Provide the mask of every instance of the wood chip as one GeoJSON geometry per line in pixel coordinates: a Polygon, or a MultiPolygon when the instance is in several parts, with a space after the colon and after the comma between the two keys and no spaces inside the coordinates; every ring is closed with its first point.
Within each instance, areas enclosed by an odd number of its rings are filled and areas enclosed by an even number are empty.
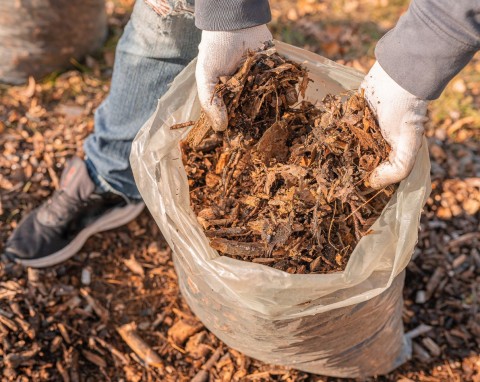
{"type": "Polygon", "coordinates": [[[159,368],[163,367],[163,363],[161,358],[136,332],[136,325],[133,323],[129,323],[117,328],[118,332],[122,338],[127,344],[140,358],[145,364],[147,366],[159,368]]]}

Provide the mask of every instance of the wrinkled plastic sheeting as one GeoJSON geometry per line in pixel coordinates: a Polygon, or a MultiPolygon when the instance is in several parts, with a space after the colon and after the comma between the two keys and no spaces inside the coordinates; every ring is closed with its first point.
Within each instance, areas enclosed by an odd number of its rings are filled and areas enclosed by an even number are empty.
{"type": "MultiPolygon", "coordinates": [[[[211,331],[229,346],[264,362],[289,366],[309,372],[340,377],[362,377],[389,372],[407,360],[411,353],[411,345],[404,336],[402,318],[404,270],[411,257],[418,238],[419,221],[423,205],[430,192],[430,165],[426,141],[422,145],[412,172],[399,186],[397,191],[372,227],[373,233],[362,238],[352,254],[345,271],[329,274],[291,274],[262,265],[221,256],[212,249],[189,204],[189,192],[186,173],[182,164],[179,142],[187,133],[187,129],[169,130],[171,125],[197,119],[200,111],[195,84],[195,60],[175,80],[169,90],[158,103],[157,110],[139,132],[133,144],[131,161],[136,181],[143,198],[171,248],[182,294],[193,311],[211,331]]],[[[301,49],[277,42],[278,53],[306,65],[314,82],[309,85],[306,98],[314,102],[328,93],[340,94],[344,91],[358,88],[364,74],[301,49]]]]}

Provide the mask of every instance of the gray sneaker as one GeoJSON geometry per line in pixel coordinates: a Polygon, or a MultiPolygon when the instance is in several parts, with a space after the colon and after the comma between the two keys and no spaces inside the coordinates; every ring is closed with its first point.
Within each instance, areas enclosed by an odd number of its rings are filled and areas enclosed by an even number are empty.
{"type": "Polygon", "coordinates": [[[36,209],[27,214],[21,221],[7,241],[4,252],[7,257],[26,266],[35,267],[46,267],[55,265],[66,260],[74,255],[79,251],[90,236],[96,233],[124,225],[139,215],[144,206],[143,202],[133,202],[117,194],[110,192],[98,193],[94,183],[91,179],[84,161],[74,156],[67,165],[62,174],[60,190],[56,191],[53,196],[36,209]]]}

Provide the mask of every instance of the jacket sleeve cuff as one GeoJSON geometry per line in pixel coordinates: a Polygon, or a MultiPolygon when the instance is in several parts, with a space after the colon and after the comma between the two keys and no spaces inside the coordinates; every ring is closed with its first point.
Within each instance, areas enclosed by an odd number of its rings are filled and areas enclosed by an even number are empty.
{"type": "Polygon", "coordinates": [[[478,49],[478,35],[469,30],[458,26],[474,24],[468,22],[468,13],[460,10],[456,14],[454,9],[442,9],[441,2],[434,0],[414,0],[405,15],[401,17],[395,28],[387,33],[378,43],[375,50],[376,59],[384,70],[403,88],[420,99],[431,100],[438,98],[448,83],[471,59],[478,49]]]}
{"type": "Polygon", "coordinates": [[[271,15],[268,0],[197,0],[195,4],[195,10],[196,26],[200,29],[210,31],[228,31],[248,28],[268,23],[271,19],[271,15]]]}

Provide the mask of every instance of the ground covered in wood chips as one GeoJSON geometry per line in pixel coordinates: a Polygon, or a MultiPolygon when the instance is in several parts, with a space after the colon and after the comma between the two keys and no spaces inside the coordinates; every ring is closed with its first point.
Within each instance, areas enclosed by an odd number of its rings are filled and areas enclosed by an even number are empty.
{"type": "Polygon", "coordinates": [[[390,149],[364,99],[361,95],[353,93],[345,100],[329,95],[316,105],[304,100],[309,81],[308,73],[300,64],[285,59],[276,52],[274,47],[249,53],[237,73],[220,81],[215,92],[224,99],[229,114],[229,127],[225,132],[217,133],[212,130],[203,113],[182,144],[183,159],[189,183],[191,205],[204,229],[211,246],[223,255],[270,266],[291,273],[326,273],[344,270],[350,256],[359,240],[365,236],[388,202],[394,191],[394,186],[378,191],[368,186],[368,178],[374,168],[388,157],[390,149]]]}
{"type": "MultiPolygon", "coordinates": [[[[77,256],[64,264],[48,270],[28,271],[9,263],[0,264],[0,379],[20,381],[177,381],[204,380],[208,370],[211,381],[345,381],[341,379],[320,377],[257,362],[223,345],[197,321],[179,295],[170,255],[150,215],[146,212],[126,227],[93,236],[77,256]],[[153,366],[146,368],[141,357],[150,361],[153,366]]],[[[407,269],[403,318],[407,329],[414,335],[414,358],[389,376],[374,378],[370,381],[475,381],[480,381],[480,312],[479,308],[480,282],[480,154],[479,150],[480,60],[476,59],[452,83],[440,100],[432,104],[427,132],[432,162],[433,191],[425,210],[417,249],[407,269]]],[[[107,93],[112,61],[112,49],[132,2],[119,0],[110,4],[111,38],[101,56],[90,58],[75,70],[54,76],[42,82],[16,87],[0,86],[0,249],[22,215],[36,206],[58,186],[58,177],[68,155],[81,154],[82,139],[93,129],[92,113],[107,93]]],[[[274,21],[273,26],[277,36],[365,70],[373,63],[372,44],[398,17],[407,1],[344,0],[320,2],[305,0],[295,2],[285,1],[272,2],[274,21]],[[354,21],[339,17],[354,13],[354,21]]]]}

